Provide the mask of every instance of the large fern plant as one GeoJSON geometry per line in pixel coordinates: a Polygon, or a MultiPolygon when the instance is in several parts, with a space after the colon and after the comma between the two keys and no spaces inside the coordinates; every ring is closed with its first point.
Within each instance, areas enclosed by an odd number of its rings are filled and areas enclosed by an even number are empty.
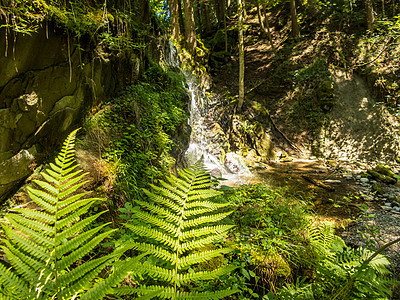
{"type": "MultiPolygon", "coordinates": [[[[213,199],[221,193],[211,188],[215,183],[201,164],[197,163],[192,169],[184,169],[179,172],[179,178],[171,175],[165,181],[161,181],[159,186],[152,186],[152,191],[144,190],[149,199],[148,201],[137,200],[136,202],[142,209],[135,214],[142,224],[125,224],[133,233],[141,237],[141,242],[134,242],[130,246],[135,249],[151,254],[150,259],[143,263],[146,273],[155,281],[152,285],[140,287],[140,294],[145,295],[150,292],[157,291],[158,298],[165,299],[220,299],[235,293],[233,289],[221,289],[217,291],[191,292],[187,289],[187,284],[207,280],[212,280],[233,270],[233,266],[221,266],[211,269],[203,268],[205,263],[233,250],[229,248],[217,247],[212,243],[226,239],[228,231],[234,226],[221,224],[218,223],[232,212],[220,212],[220,210],[230,204],[213,201],[213,199]]],[[[122,294],[130,291],[121,288],[118,293],[122,294]]]]}
{"type": "Polygon", "coordinates": [[[87,260],[88,254],[104,240],[112,234],[113,230],[106,230],[107,223],[84,230],[105,212],[104,211],[85,218],[81,218],[98,198],[89,198],[87,192],[77,192],[85,183],[84,178],[85,174],[78,169],[74,157],[74,145],[76,130],[68,136],[54,163],[41,173],[43,179],[34,181],[37,187],[29,187],[28,192],[31,199],[38,206],[33,208],[19,207],[14,209],[6,215],[2,222],[5,238],[2,239],[2,248],[7,257],[8,263],[0,263],[0,296],[19,299],[72,299],[80,295],[82,299],[99,299],[111,291],[111,287],[117,283],[135,263],[137,259],[126,260],[124,264],[116,263],[112,275],[95,286],[91,284],[92,280],[108,265],[112,263],[123,254],[124,249],[118,250],[110,254],[91,260],[87,260]]]}

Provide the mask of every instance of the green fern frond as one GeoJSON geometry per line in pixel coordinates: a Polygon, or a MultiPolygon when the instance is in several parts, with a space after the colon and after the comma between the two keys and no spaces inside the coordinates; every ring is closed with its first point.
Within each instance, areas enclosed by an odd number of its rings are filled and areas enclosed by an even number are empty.
{"type": "MultiPolygon", "coordinates": [[[[123,254],[119,252],[115,252],[100,258],[83,262],[79,266],[74,267],[79,260],[86,256],[105,239],[111,236],[114,230],[105,230],[107,223],[89,230],[88,228],[103,212],[97,214],[84,219],[83,215],[89,210],[93,203],[101,199],[89,198],[87,193],[77,193],[78,189],[85,184],[84,178],[85,174],[78,169],[74,156],[74,143],[77,130],[68,136],[59,154],[53,163],[41,173],[42,179],[33,181],[36,187],[28,187],[28,195],[36,204],[39,209],[16,208],[6,215],[2,222],[5,238],[2,242],[2,247],[12,267],[7,268],[0,262],[0,283],[8,289],[7,295],[12,294],[18,299],[70,299],[90,292],[91,282],[99,273],[123,254]]],[[[108,291],[110,287],[100,286],[95,286],[96,296],[88,299],[98,299],[108,291]]],[[[108,281],[113,283],[124,274],[118,273],[118,276],[114,276],[108,281]]]]}
{"type": "Polygon", "coordinates": [[[128,245],[133,249],[147,252],[162,262],[156,265],[147,261],[143,263],[147,274],[153,279],[157,279],[163,286],[150,286],[136,291],[143,297],[160,289],[163,291],[156,296],[161,299],[219,299],[236,292],[232,290],[223,290],[213,293],[181,293],[178,288],[190,282],[213,280],[236,269],[232,266],[223,266],[210,270],[201,270],[199,266],[204,263],[230,252],[230,248],[215,248],[212,244],[217,241],[224,240],[233,226],[216,224],[233,212],[219,212],[220,209],[227,207],[230,203],[219,203],[212,200],[222,193],[210,188],[217,184],[199,162],[191,169],[184,169],[179,172],[179,179],[172,174],[164,181],[160,181],[160,186],[152,186],[152,190],[144,190],[150,201],[135,201],[142,207],[141,211],[135,212],[136,217],[147,225],[125,224],[127,228],[137,235],[146,238],[147,242],[135,242],[128,245]],[[192,269],[189,273],[187,269],[192,269]]]}

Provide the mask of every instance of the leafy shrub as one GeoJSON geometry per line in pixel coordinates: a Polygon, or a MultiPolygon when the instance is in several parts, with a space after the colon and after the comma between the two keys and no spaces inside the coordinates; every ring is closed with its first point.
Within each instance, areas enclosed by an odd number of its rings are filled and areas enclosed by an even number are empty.
{"type": "Polygon", "coordinates": [[[171,156],[171,151],[176,144],[173,139],[179,129],[184,126],[187,115],[183,109],[186,95],[182,85],[175,72],[165,72],[160,68],[155,66],[150,68],[144,75],[144,79],[151,82],[137,84],[126,88],[119,97],[113,99],[107,104],[105,112],[104,111],[98,125],[108,129],[111,141],[103,156],[110,161],[118,162],[119,168],[118,180],[120,193],[124,193],[130,198],[137,197],[141,188],[166,174],[174,164],[176,160],[171,156]]]}

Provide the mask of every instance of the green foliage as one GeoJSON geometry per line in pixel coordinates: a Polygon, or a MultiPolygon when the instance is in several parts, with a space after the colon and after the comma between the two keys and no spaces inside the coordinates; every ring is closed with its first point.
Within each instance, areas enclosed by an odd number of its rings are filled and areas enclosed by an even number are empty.
{"type": "Polygon", "coordinates": [[[232,247],[237,249],[231,259],[240,266],[240,273],[232,275],[225,280],[240,289],[239,299],[253,299],[266,294],[268,290],[280,287],[283,283],[296,274],[304,272],[312,268],[311,260],[317,256],[316,249],[312,248],[306,237],[310,222],[310,217],[307,211],[307,202],[286,188],[273,189],[267,185],[258,184],[241,187],[229,196],[229,200],[237,206],[233,216],[235,222],[238,226],[232,238],[232,247]]]}
{"type": "Polygon", "coordinates": [[[135,211],[135,216],[141,223],[127,223],[126,227],[140,237],[140,241],[128,245],[134,249],[151,254],[147,261],[143,263],[149,278],[149,285],[140,288],[140,293],[145,295],[149,292],[161,289],[158,297],[165,299],[220,299],[235,293],[233,289],[227,288],[210,291],[197,291],[196,287],[204,281],[215,279],[234,270],[236,266],[216,264],[210,271],[208,264],[216,260],[224,254],[229,253],[233,249],[221,247],[214,243],[224,240],[233,225],[226,225],[219,223],[232,212],[219,212],[220,209],[227,207],[230,203],[222,203],[212,200],[221,193],[211,188],[216,184],[199,162],[193,168],[180,170],[178,177],[171,175],[164,181],[160,181],[159,186],[152,185],[152,191],[145,190],[145,194],[149,197],[147,201],[139,200],[134,201],[142,208],[135,211]]]}
{"type": "Polygon", "coordinates": [[[294,284],[289,284],[283,289],[279,295],[279,299],[366,299],[390,299],[391,288],[394,282],[386,277],[390,273],[387,268],[389,264],[388,260],[382,255],[378,255],[368,264],[363,264],[364,261],[374,253],[365,249],[352,249],[346,246],[343,240],[326,230],[330,225],[326,226],[321,226],[319,235],[323,238],[324,242],[319,238],[317,238],[320,249],[324,248],[323,252],[327,254],[317,261],[315,278],[312,283],[308,283],[304,280],[299,280],[294,284]],[[325,242],[330,240],[330,244],[325,242]]]}
{"type": "Polygon", "coordinates": [[[43,179],[33,181],[37,187],[28,187],[28,192],[31,200],[36,204],[37,208],[27,208],[23,206],[14,208],[11,213],[7,214],[2,222],[5,237],[2,241],[2,248],[10,264],[0,263],[0,294],[18,299],[71,299],[81,294],[81,299],[100,299],[108,293],[112,285],[117,283],[127,272],[126,266],[133,268],[138,259],[132,259],[124,262],[124,267],[120,267],[119,263],[115,264],[116,271],[104,281],[95,285],[91,282],[107,267],[122,255],[123,250],[118,250],[110,254],[88,260],[87,257],[101,242],[110,237],[114,230],[105,230],[108,223],[88,229],[91,223],[104,214],[104,211],[88,217],[84,217],[94,202],[101,200],[97,198],[88,198],[88,192],[78,192],[85,183],[84,178],[85,174],[77,168],[74,156],[74,143],[76,131],[73,131],[68,137],[55,161],[44,171],[40,173],[43,179]]]}
{"type": "Polygon", "coordinates": [[[315,62],[300,69],[292,72],[294,83],[294,97],[296,101],[290,112],[290,119],[295,122],[299,122],[301,120],[300,124],[304,129],[311,130],[317,130],[324,124],[325,118],[325,114],[330,111],[334,104],[333,89],[333,81],[324,59],[317,59],[315,62]]]}
{"type": "Polygon", "coordinates": [[[136,197],[140,193],[140,189],[155,180],[164,176],[174,164],[176,160],[171,156],[171,151],[178,142],[172,138],[185,123],[187,116],[183,108],[186,95],[177,72],[164,72],[159,66],[153,66],[147,70],[143,76],[143,82],[136,85],[127,87],[120,96],[110,101],[97,122],[99,126],[107,130],[111,139],[110,145],[105,151],[104,158],[119,164],[119,174],[117,179],[119,190],[131,198],[136,197]]]}

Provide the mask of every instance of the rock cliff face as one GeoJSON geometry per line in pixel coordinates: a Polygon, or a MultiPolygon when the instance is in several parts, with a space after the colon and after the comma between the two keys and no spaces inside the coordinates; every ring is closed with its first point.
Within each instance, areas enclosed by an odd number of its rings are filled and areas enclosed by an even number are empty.
{"type": "Polygon", "coordinates": [[[118,56],[109,56],[87,45],[79,44],[77,40],[70,37],[59,29],[54,28],[51,24],[43,23],[40,29],[31,35],[14,34],[10,32],[6,33],[5,28],[0,28],[0,200],[4,199],[17,183],[29,175],[36,161],[40,161],[46,154],[62,141],[71,130],[77,126],[90,109],[101,103],[104,99],[117,91],[119,87],[135,80],[139,75],[144,65],[139,54],[131,53],[118,56]]]}

